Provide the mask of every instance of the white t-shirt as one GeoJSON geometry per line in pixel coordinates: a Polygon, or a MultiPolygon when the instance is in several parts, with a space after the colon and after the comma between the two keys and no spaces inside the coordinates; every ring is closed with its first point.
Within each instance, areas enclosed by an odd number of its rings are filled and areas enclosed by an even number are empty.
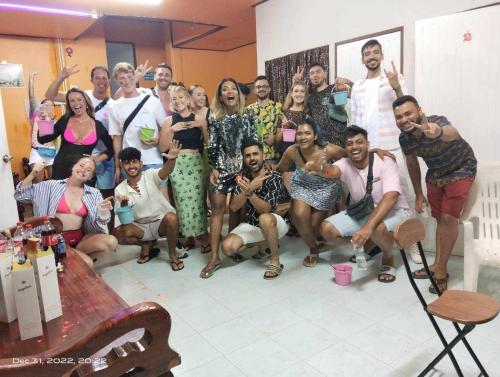
{"type": "Polygon", "coordinates": [[[370,143],[370,148],[375,148],[379,147],[379,142],[378,138],[379,134],[379,93],[380,79],[381,78],[377,77],[372,79],[366,79],[364,83],[365,90],[366,106],[365,111],[364,124],[361,126],[366,129],[368,133],[368,140],[370,143]]]}
{"type": "Polygon", "coordinates": [[[130,98],[122,97],[115,101],[110,108],[109,127],[109,135],[123,135],[123,143],[122,148],[133,147],[141,151],[142,156],[141,159],[145,165],[154,164],[162,164],[163,160],[157,145],[149,146],[141,142],[139,135],[141,127],[146,127],[154,130],[153,138],[158,138],[161,127],[166,115],[161,103],[157,98],[150,96],[142,108],[129,125],[124,136],[123,133],[123,126],[125,121],[137,106],[144,98],[146,94],[140,94],[139,96],[130,98]]]}
{"type": "MultiPolygon", "coordinates": [[[[109,98],[105,106],[100,109],[95,115],[96,120],[99,120],[103,124],[105,128],[109,131],[109,111],[110,105],[114,102],[113,99],[109,98]]],[[[93,96],[93,90],[85,90],[85,92],[89,97],[91,101],[94,109],[103,101],[93,96]]],[[[92,152],[92,155],[98,155],[102,153],[107,150],[101,139],[98,143],[92,152]]]]}
{"type": "MultiPolygon", "coordinates": [[[[115,197],[119,195],[126,195],[129,199],[129,206],[133,206],[134,214],[134,221],[141,223],[148,223],[156,221],[164,217],[166,213],[176,211],[167,200],[160,189],[160,183],[163,182],[158,175],[160,169],[149,169],[141,173],[141,177],[138,183],[139,192],[129,186],[127,180],[122,181],[114,190],[115,197]]],[[[115,209],[119,207],[116,205],[115,209]]]]}

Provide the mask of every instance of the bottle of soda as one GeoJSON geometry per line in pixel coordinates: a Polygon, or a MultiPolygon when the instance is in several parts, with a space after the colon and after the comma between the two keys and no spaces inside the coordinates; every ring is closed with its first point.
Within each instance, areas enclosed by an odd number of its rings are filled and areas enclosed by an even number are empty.
{"type": "Polygon", "coordinates": [[[5,253],[7,252],[8,242],[7,238],[2,234],[0,232],[0,253],[5,253]]]}
{"type": "Polygon", "coordinates": [[[45,217],[44,222],[41,233],[42,239],[42,246],[45,251],[52,247],[54,255],[56,266],[59,264],[59,256],[57,250],[57,246],[58,242],[55,229],[51,223],[49,217],[45,217]]]}
{"type": "Polygon", "coordinates": [[[62,263],[63,261],[66,256],[66,246],[65,241],[62,235],[61,234],[57,234],[57,240],[58,242],[56,247],[58,256],[58,260],[59,262],[57,266],[57,270],[60,272],[63,272],[64,268],[62,263]]]}

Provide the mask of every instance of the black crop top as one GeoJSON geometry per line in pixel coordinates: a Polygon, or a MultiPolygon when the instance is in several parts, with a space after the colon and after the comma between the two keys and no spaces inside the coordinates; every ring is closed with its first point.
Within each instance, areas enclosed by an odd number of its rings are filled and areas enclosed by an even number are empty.
{"type": "MultiPolygon", "coordinates": [[[[198,127],[192,128],[175,132],[174,136],[173,138],[179,141],[180,144],[182,144],[182,149],[197,149],[201,151],[203,150],[203,138],[201,129],[198,127]]],[[[177,113],[172,114],[172,126],[179,122],[191,122],[195,120],[195,114],[191,113],[188,117],[183,117],[177,113]]]]}

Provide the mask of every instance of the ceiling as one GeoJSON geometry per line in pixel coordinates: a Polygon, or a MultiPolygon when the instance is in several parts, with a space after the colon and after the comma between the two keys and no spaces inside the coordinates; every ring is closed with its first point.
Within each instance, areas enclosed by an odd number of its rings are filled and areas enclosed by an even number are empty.
{"type": "Polygon", "coordinates": [[[256,42],[254,6],[263,2],[258,0],[163,0],[157,5],[148,5],[143,3],[152,0],[80,0],[76,1],[60,0],[10,0],[9,3],[64,9],[98,14],[98,19],[30,12],[23,10],[7,10],[0,8],[0,34],[71,39],[76,39],[96,22],[102,22],[106,16],[116,16],[151,19],[156,21],[171,20],[172,40],[175,47],[225,51],[256,42]]]}

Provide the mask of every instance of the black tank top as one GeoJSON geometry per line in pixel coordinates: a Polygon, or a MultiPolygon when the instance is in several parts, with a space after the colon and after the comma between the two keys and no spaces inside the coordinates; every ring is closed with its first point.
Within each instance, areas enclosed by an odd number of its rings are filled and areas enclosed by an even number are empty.
{"type": "MultiPolygon", "coordinates": [[[[201,128],[197,127],[179,131],[175,133],[173,138],[179,141],[180,144],[182,144],[182,149],[195,149],[202,151],[203,149],[203,141],[201,128]]],[[[172,116],[172,126],[179,122],[191,122],[195,120],[195,114],[193,113],[186,117],[182,117],[179,113],[174,113],[172,116]]]]}

